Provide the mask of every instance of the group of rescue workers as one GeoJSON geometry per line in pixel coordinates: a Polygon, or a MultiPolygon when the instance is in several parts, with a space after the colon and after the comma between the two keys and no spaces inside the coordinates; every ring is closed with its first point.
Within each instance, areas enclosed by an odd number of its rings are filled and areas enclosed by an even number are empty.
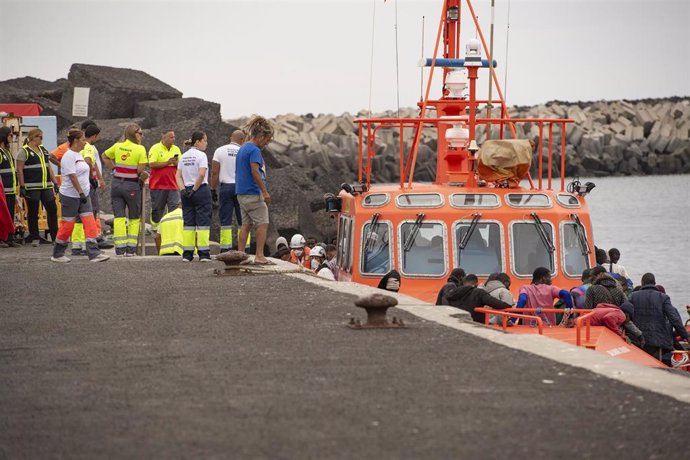
{"type": "MultiPolygon", "coordinates": [[[[582,284],[569,291],[553,286],[549,269],[541,267],[534,270],[531,284],[520,287],[516,303],[509,289],[512,281],[506,273],[492,273],[481,288],[475,274],[466,274],[462,268],[457,268],[452,271],[447,283],[439,291],[436,304],[452,306],[469,312],[475,322],[485,323],[485,315],[475,309],[485,307],[501,310],[515,307],[537,310],[529,315],[540,317],[546,325],[573,327],[576,314],[572,313],[573,308],[594,310],[589,322],[593,326],[604,326],[669,366],[672,366],[672,351],[687,349],[677,340],[681,338],[690,344],[690,334],[682,322],[680,315],[662,286],[656,284],[655,276],[649,272],[642,276],[640,285],[634,288],[625,268],[619,263],[620,251],[614,247],[607,252],[602,249],[596,249],[597,266],[582,272],[582,284]],[[554,307],[563,309],[563,314],[540,311],[554,307]]],[[[497,315],[490,315],[490,324],[497,324],[501,322],[497,315]]],[[[510,320],[509,325],[518,324],[517,320],[510,320]]]]}

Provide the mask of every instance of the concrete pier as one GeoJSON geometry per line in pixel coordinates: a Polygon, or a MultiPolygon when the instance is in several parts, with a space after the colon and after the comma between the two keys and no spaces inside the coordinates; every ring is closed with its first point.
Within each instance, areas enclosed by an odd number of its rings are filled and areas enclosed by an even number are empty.
{"type": "Polygon", "coordinates": [[[463,315],[452,317],[447,310],[418,304],[403,296],[389,314],[403,318],[408,329],[353,330],[345,326],[351,316],[364,317],[364,312],[353,305],[355,295],[370,291],[360,286],[316,281],[307,275],[277,274],[213,277],[213,270],[222,264],[184,264],[177,258],[116,259],[96,265],[78,257],[62,266],[49,261],[50,247],[0,249],[0,458],[377,458],[686,458],[686,426],[690,380],[658,370],[625,366],[618,371],[614,360],[587,350],[560,353],[565,346],[544,338],[531,339],[533,352],[521,351],[515,337],[468,324],[463,315]],[[619,380],[625,374],[632,384],[619,380]]]}

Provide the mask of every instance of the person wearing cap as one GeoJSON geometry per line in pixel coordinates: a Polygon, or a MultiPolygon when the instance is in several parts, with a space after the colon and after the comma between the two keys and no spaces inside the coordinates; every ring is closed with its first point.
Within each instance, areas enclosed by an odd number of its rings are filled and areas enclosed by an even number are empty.
{"type": "Polygon", "coordinates": [[[60,161],[63,174],[63,179],[60,189],[60,198],[62,210],[62,221],[55,240],[51,261],[59,263],[66,263],[71,261],[64,255],[78,215],[81,218],[86,236],[86,249],[90,261],[95,262],[107,261],[109,257],[101,253],[96,242],[97,231],[89,197],[90,187],[90,169],[80,153],[85,145],[84,133],[80,130],[71,131],[68,136],[69,148],[60,161]]]}
{"type": "Polygon", "coordinates": [[[333,273],[326,262],[326,254],[324,248],[320,246],[316,246],[310,250],[310,254],[311,268],[319,277],[330,280],[335,280],[335,277],[333,273]]]}
{"type": "Polygon", "coordinates": [[[220,252],[226,252],[232,248],[232,233],[233,215],[235,215],[238,226],[242,227],[242,220],[241,211],[235,188],[235,171],[237,154],[245,139],[245,132],[236,129],[230,136],[230,143],[222,146],[215,150],[212,161],[211,183],[210,183],[213,201],[219,203],[220,235],[220,252]]]}
{"type": "Polygon", "coordinates": [[[49,234],[54,242],[58,231],[57,212],[57,207],[54,190],[58,188],[58,183],[54,176],[49,163],[49,151],[42,145],[43,135],[42,130],[36,128],[29,131],[25,143],[16,153],[16,169],[20,196],[26,199],[28,210],[27,218],[29,229],[29,240],[36,246],[40,244],[50,244],[50,242],[40,237],[38,220],[41,204],[46,209],[49,234]]]}
{"type": "Polygon", "coordinates": [[[111,187],[112,210],[114,215],[113,224],[113,237],[117,256],[135,256],[140,227],[142,187],[147,175],[145,169],[148,162],[148,158],[145,147],[141,144],[143,137],[143,132],[137,124],[130,124],[125,129],[125,140],[114,144],[101,155],[105,164],[114,171],[111,187]]]}
{"type": "Polygon", "coordinates": [[[289,249],[288,243],[285,237],[281,236],[279,236],[276,240],[275,246],[275,250],[278,251],[283,248],[285,248],[289,249]]]}
{"type": "Polygon", "coordinates": [[[176,181],[182,197],[183,228],[182,237],[183,251],[182,260],[190,263],[193,259],[195,248],[198,253],[200,262],[210,262],[210,228],[212,217],[212,202],[210,190],[208,183],[208,159],[204,152],[208,145],[207,135],[203,132],[199,131],[193,133],[191,139],[185,143],[191,147],[181,157],[178,163],[176,181]]]}
{"type": "Polygon", "coordinates": [[[12,224],[12,230],[7,232],[7,236],[0,236],[0,247],[19,247],[20,245],[14,241],[14,220],[16,197],[17,182],[15,161],[13,156],[9,150],[9,137],[11,133],[11,128],[2,126],[0,129],[0,179],[2,183],[2,187],[9,216],[9,220],[12,224]]]}
{"type": "Polygon", "coordinates": [[[157,231],[161,218],[168,212],[174,211],[180,203],[180,196],[176,181],[176,174],[178,161],[182,154],[179,148],[175,144],[175,133],[171,128],[162,132],[161,141],[150,148],[148,158],[150,170],[149,185],[151,200],[151,223],[153,231],[157,231]]]}

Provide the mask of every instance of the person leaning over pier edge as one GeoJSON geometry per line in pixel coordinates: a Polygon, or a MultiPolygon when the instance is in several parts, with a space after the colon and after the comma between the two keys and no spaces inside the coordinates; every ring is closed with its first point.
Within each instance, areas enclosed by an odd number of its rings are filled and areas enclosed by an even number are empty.
{"type": "Polygon", "coordinates": [[[270,123],[262,117],[256,115],[248,123],[245,128],[250,140],[243,145],[237,153],[236,162],[236,192],[241,211],[242,224],[239,237],[238,246],[239,251],[244,251],[251,228],[256,224],[256,253],[253,263],[261,265],[274,265],[264,256],[264,249],[269,221],[268,205],[272,201],[265,184],[265,164],[261,152],[272,140],[274,130],[270,123]]]}
{"type": "Polygon", "coordinates": [[[54,190],[58,188],[57,180],[53,177],[53,173],[49,163],[49,151],[42,145],[43,133],[40,129],[36,128],[29,131],[24,146],[17,151],[16,158],[16,168],[20,191],[20,196],[26,198],[28,209],[29,240],[34,244],[51,244],[39,236],[39,213],[41,203],[46,210],[49,232],[54,242],[58,231],[57,216],[57,208],[54,190]]]}
{"type": "Polygon", "coordinates": [[[138,239],[141,210],[142,182],[146,179],[147,175],[145,168],[148,163],[148,159],[145,147],[141,145],[143,133],[140,127],[136,124],[126,126],[124,134],[125,140],[114,144],[103,153],[102,158],[105,164],[114,171],[111,187],[112,208],[114,213],[113,228],[113,237],[117,256],[135,256],[138,239]],[[128,219],[124,218],[127,213],[128,219]]]}
{"type": "Polygon", "coordinates": [[[60,188],[60,198],[62,213],[62,219],[53,250],[52,261],[61,263],[70,262],[70,259],[64,256],[71,235],[78,215],[81,219],[86,237],[86,249],[89,259],[93,262],[101,262],[110,258],[100,252],[96,241],[97,229],[89,197],[90,189],[90,177],[91,169],[80,153],[85,145],[85,137],[83,131],[78,130],[69,132],[68,138],[69,148],[60,161],[63,178],[60,188]]]}
{"type": "Polygon", "coordinates": [[[191,139],[184,143],[191,146],[181,157],[178,163],[176,178],[177,184],[182,198],[183,228],[182,237],[183,253],[182,260],[186,262],[192,261],[196,247],[200,262],[210,262],[210,228],[212,217],[212,202],[210,189],[208,185],[208,159],[204,152],[208,145],[207,135],[203,132],[198,131],[193,133],[191,139]]]}

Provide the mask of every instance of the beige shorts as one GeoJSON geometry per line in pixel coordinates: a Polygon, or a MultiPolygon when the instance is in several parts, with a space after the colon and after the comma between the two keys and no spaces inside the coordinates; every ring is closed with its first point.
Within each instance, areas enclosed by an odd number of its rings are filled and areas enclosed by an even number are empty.
{"type": "Polygon", "coordinates": [[[268,208],[264,200],[262,195],[237,195],[238,201],[240,205],[242,222],[244,224],[251,224],[255,225],[268,224],[269,220],[268,208]]]}

